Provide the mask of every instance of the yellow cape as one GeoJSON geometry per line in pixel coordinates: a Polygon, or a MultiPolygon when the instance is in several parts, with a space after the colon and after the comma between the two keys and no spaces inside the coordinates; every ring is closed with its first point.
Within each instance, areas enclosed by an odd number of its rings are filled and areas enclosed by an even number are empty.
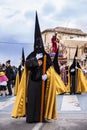
{"type": "Polygon", "coordinates": [[[80,92],[85,93],[83,92],[87,92],[87,81],[81,69],[78,69],[78,81],[77,86],[78,84],[77,89],[78,94],[80,92]]]}
{"type": "Polygon", "coordinates": [[[55,71],[53,67],[52,66],[48,69],[47,74],[48,78],[47,83],[46,92],[45,107],[45,111],[44,118],[49,119],[57,119],[57,115],[56,100],[56,88],[54,80],[55,82],[55,71]]]}
{"type": "MultiPolygon", "coordinates": [[[[57,115],[56,104],[56,88],[54,84],[55,76],[54,78],[53,73],[55,73],[54,69],[52,68],[54,67],[50,67],[47,72],[48,78],[47,82],[46,93],[45,98],[46,96],[45,101],[45,111],[44,118],[49,119],[57,119],[57,115]]],[[[24,67],[24,71],[23,72],[21,81],[18,87],[19,87],[17,95],[16,100],[13,107],[12,114],[11,116],[15,118],[20,117],[22,117],[26,115],[26,94],[27,78],[27,73],[28,73],[26,69],[26,67],[24,67]]]]}
{"type": "Polygon", "coordinates": [[[56,86],[56,94],[61,94],[66,93],[67,88],[59,75],[55,72],[55,80],[53,81],[55,81],[54,85],[56,86]]]}
{"type": "Polygon", "coordinates": [[[22,117],[26,115],[26,91],[27,77],[27,73],[28,73],[26,69],[26,67],[24,67],[24,69],[21,79],[20,83],[18,87],[19,88],[17,93],[16,100],[13,107],[12,114],[11,116],[15,118],[20,117],[22,117]]]}
{"type": "MultiPolygon", "coordinates": [[[[79,93],[87,92],[87,81],[81,69],[79,67],[78,69],[78,75],[77,80],[77,84],[76,88],[77,88],[76,92],[79,93]]],[[[70,73],[68,73],[68,81],[67,92],[70,92],[70,88],[71,84],[70,79],[70,73]]]]}
{"type": "Polygon", "coordinates": [[[19,71],[16,76],[16,80],[14,88],[14,95],[16,96],[18,91],[19,81],[19,71]]]}

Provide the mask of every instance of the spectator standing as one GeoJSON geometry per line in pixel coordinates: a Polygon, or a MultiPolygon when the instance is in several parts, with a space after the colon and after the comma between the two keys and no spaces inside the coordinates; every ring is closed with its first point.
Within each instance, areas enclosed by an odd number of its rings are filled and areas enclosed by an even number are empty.
{"type": "Polygon", "coordinates": [[[3,93],[6,97],[7,96],[6,87],[8,79],[3,71],[0,71],[0,96],[3,96],[3,93]]]}
{"type": "Polygon", "coordinates": [[[6,61],[6,75],[8,79],[7,85],[8,91],[8,95],[12,95],[12,90],[11,85],[14,75],[12,68],[10,64],[10,60],[6,61]]]}

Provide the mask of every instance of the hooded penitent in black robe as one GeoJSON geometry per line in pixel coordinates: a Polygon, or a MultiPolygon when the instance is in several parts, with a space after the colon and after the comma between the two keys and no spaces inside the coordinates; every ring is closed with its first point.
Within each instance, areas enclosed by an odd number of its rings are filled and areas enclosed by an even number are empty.
{"type": "Polygon", "coordinates": [[[18,71],[17,72],[15,84],[14,91],[14,95],[16,96],[18,91],[18,87],[20,83],[23,72],[24,68],[25,61],[24,48],[22,48],[22,52],[21,63],[18,67],[18,71]]]}
{"type": "MultiPolygon", "coordinates": [[[[26,66],[27,68],[30,72],[28,79],[27,94],[27,99],[26,114],[26,121],[29,122],[39,122],[40,120],[40,116],[41,100],[41,96],[42,86],[41,88],[42,84],[42,76],[43,64],[40,66],[38,66],[38,59],[37,61],[35,52],[33,52],[27,57],[26,62],[26,66]]],[[[47,55],[46,62],[47,66],[46,67],[46,71],[50,66],[51,65],[50,62],[51,64],[50,58],[47,54],[46,57],[47,55]]],[[[42,60],[42,64],[43,62],[43,58],[39,60],[42,60]]]]}
{"type": "Polygon", "coordinates": [[[70,90],[70,94],[75,94],[77,89],[76,86],[77,88],[77,82],[78,78],[77,80],[78,74],[78,69],[76,68],[81,68],[78,61],[77,61],[78,47],[77,45],[77,47],[74,58],[72,65],[70,67],[70,83],[71,81],[70,85],[71,83],[70,90]]]}
{"type": "Polygon", "coordinates": [[[30,53],[26,59],[26,68],[30,71],[28,79],[27,92],[27,97],[26,112],[26,122],[38,122],[40,121],[40,117],[41,101],[41,97],[42,85],[43,65],[44,60],[43,62],[44,55],[46,55],[46,70],[53,64],[51,64],[52,62],[50,57],[44,50],[43,43],[40,31],[40,29],[38,21],[37,12],[36,15],[35,30],[35,38],[34,47],[34,51],[30,53]],[[36,58],[37,53],[38,54],[42,54],[43,56],[39,59],[36,58]],[[40,67],[38,64],[38,60],[41,60],[42,61],[42,65],[40,67]]]}
{"type": "Polygon", "coordinates": [[[83,73],[77,58],[78,50],[78,45],[77,47],[74,58],[73,62],[69,68],[68,75],[68,79],[67,92],[71,94],[80,94],[86,92],[87,92],[87,81],[83,73]]]}
{"type": "Polygon", "coordinates": [[[55,84],[58,84],[54,82],[56,77],[55,74],[56,74],[52,65],[52,62],[50,56],[45,52],[41,35],[38,21],[37,12],[36,15],[35,32],[35,34],[34,51],[29,54],[26,59],[24,69],[18,91],[17,95],[16,100],[13,107],[12,114],[11,116],[15,118],[19,117],[23,117],[26,116],[26,121],[27,123],[36,122],[41,122],[45,120],[43,119],[49,119],[49,120],[53,119],[57,119],[56,99],[56,89],[55,84]],[[42,74],[45,74],[46,79],[43,78],[42,74]],[[43,63],[39,66],[38,62],[43,63]],[[39,54],[39,58],[38,56],[39,54]]]}

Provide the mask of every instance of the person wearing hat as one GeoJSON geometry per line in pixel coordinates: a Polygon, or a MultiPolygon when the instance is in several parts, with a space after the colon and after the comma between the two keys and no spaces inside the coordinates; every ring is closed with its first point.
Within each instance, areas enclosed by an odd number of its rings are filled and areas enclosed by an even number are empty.
{"type": "Polygon", "coordinates": [[[50,56],[45,52],[41,35],[38,19],[37,12],[36,13],[35,29],[34,42],[34,51],[29,54],[26,59],[25,64],[24,70],[21,81],[19,87],[19,92],[18,90],[16,101],[13,108],[12,113],[12,117],[14,117],[14,118],[26,116],[26,122],[28,123],[39,122],[43,122],[47,119],[51,120],[52,119],[57,119],[56,101],[56,89],[54,83],[53,78],[50,77],[50,73],[52,77],[53,76],[54,76],[52,72],[54,71],[53,67],[52,66],[52,62],[50,56]]]}
{"type": "Polygon", "coordinates": [[[68,84],[70,87],[70,94],[80,94],[84,92],[87,92],[87,82],[81,68],[80,64],[79,64],[77,56],[78,56],[78,46],[77,46],[75,54],[73,61],[73,62],[69,68],[69,80],[68,84]]]}
{"type": "MultiPolygon", "coordinates": [[[[45,73],[43,76],[43,72],[42,74],[44,68],[43,67],[44,57],[46,54],[46,68],[45,72],[46,71],[49,69],[52,64],[50,56],[45,52],[42,39],[40,30],[37,14],[36,12],[35,32],[35,36],[34,39],[35,37],[34,46],[34,51],[30,53],[26,59],[26,67],[30,70],[30,74],[28,82],[27,100],[26,115],[26,121],[27,123],[36,122],[40,122],[40,118],[41,104],[41,100],[42,86],[41,88],[42,84],[42,80],[46,81],[47,80],[47,76],[46,72],[45,73]],[[32,100],[29,99],[33,98],[32,99],[32,100]]],[[[44,118],[42,114],[42,121],[44,121],[44,118]]]]}

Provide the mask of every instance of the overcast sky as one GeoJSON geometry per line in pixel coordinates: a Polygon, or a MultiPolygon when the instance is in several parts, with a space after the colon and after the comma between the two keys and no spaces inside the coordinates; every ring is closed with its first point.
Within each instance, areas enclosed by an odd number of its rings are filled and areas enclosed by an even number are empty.
{"type": "Polygon", "coordinates": [[[25,54],[25,58],[33,49],[34,34],[35,16],[35,11],[37,11],[41,30],[42,31],[49,28],[52,28],[60,26],[65,27],[76,28],[80,29],[84,32],[87,33],[87,0],[0,0],[0,60],[1,62],[5,62],[6,60],[11,59],[12,66],[13,64],[17,64],[17,66],[20,62],[22,47],[24,47],[25,54]]]}

